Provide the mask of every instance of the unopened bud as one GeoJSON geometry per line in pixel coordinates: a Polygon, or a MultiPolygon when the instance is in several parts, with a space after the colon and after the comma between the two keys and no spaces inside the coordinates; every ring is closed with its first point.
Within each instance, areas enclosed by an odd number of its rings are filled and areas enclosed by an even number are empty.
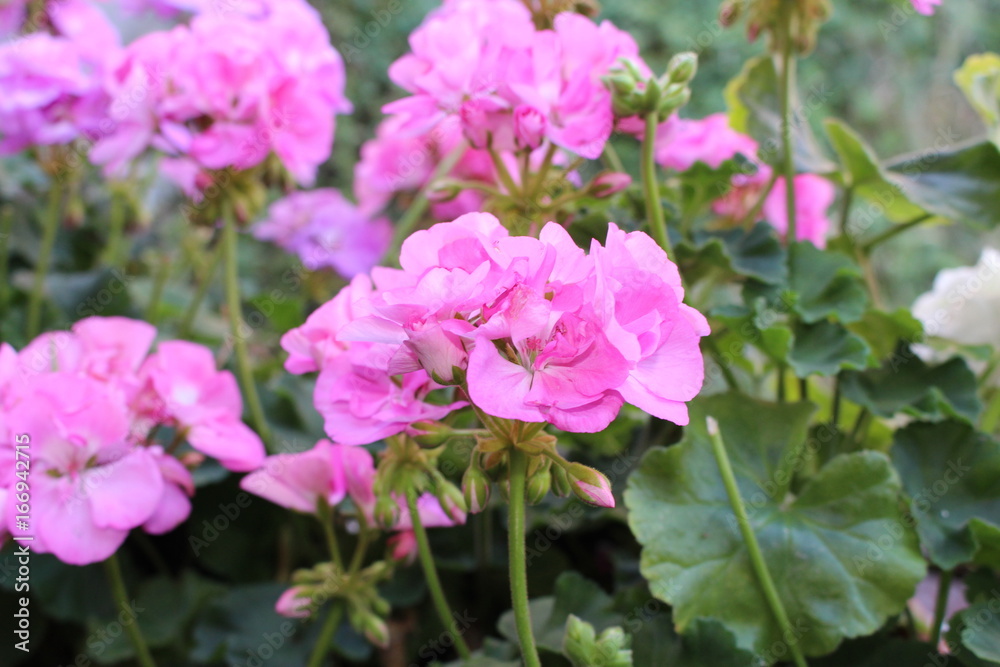
{"type": "Polygon", "coordinates": [[[629,174],[621,172],[604,172],[592,180],[590,187],[590,194],[595,197],[601,198],[608,197],[627,188],[633,182],[629,174]]]}
{"type": "Polygon", "coordinates": [[[545,136],[547,125],[547,118],[537,109],[527,105],[521,105],[515,109],[513,116],[515,138],[519,147],[532,149],[539,148],[545,136]]]}
{"type": "Polygon", "coordinates": [[[435,495],[444,511],[453,521],[460,522],[464,521],[467,509],[465,499],[463,493],[453,484],[442,478],[435,480],[435,495]]]}
{"type": "Polygon", "coordinates": [[[616,506],[609,479],[598,470],[574,462],[569,465],[567,471],[574,494],[583,501],[596,506],[612,508],[616,506]]]}
{"type": "Polygon", "coordinates": [[[390,496],[386,495],[377,499],[374,513],[376,521],[383,527],[388,528],[395,526],[399,519],[400,511],[398,503],[390,496]]]}
{"type": "Polygon", "coordinates": [[[572,492],[571,482],[565,470],[562,466],[556,465],[551,469],[552,479],[552,490],[555,495],[561,497],[568,497],[572,492]]]}
{"type": "Polygon", "coordinates": [[[542,470],[528,479],[526,486],[526,500],[528,504],[533,505],[540,503],[548,493],[551,487],[552,476],[549,470],[542,470]]]}
{"type": "Polygon", "coordinates": [[[691,81],[697,72],[698,59],[696,54],[692,52],[683,52],[673,56],[668,64],[667,73],[671,83],[687,83],[691,81]]]}
{"type": "Polygon", "coordinates": [[[449,440],[453,435],[453,429],[449,426],[438,422],[423,421],[413,424],[414,433],[413,438],[418,444],[428,447],[435,447],[443,444],[449,440]]]}
{"type": "Polygon", "coordinates": [[[463,493],[466,505],[470,513],[478,513],[485,508],[489,500],[491,493],[491,484],[489,479],[483,471],[471,465],[466,471],[463,477],[462,484],[463,493]]]}

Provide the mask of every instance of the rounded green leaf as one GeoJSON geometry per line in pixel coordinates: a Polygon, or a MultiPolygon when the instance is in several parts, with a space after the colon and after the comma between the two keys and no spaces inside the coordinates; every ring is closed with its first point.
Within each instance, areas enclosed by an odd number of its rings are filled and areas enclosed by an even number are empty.
{"type": "Polygon", "coordinates": [[[836,456],[794,496],[789,491],[791,475],[805,460],[806,425],[814,407],[808,404],[770,404],[734,393],[698,400],[691,405],[692,420],[683,442],[675,447],[653,449],[630,479],[625,497],[631,527],[642,545],[641,568],[656,596],[674,605],[674,619],[681,632],[698,618],[720,620],[736,637],[737,645],[762,655],[784,640],[758,584],[712,454],[704,423],[708,414],[718,420],[755,534],[804,653],[815,656],[832,652],[844,638],[870,634],[903,608],[926,570],[914,532],[901,521],[899,501],[900,483],[887,457],[873,451],[836,456]]]}
{"type": "Polygon", "coordinates": [[[895,434],[891,457],[903,480],[904,489],[910,498],[911,509],[921,541],[933,562],[947,570],[973,560],[979,546],[985,542],[987,547],[996,542],[996,532],[1000,523],[1000,443],[976,431],[967,424],[953,420],[934,424],[923,422],[911,424],[895,434]],[[969,526],[972,521],[977,521],[977,527],[969,526]]]}

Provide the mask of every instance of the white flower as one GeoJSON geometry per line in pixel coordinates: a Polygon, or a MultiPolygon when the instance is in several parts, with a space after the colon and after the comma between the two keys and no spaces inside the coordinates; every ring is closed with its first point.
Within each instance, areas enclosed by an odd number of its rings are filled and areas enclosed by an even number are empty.
{"type": "Polygon", "coordinates": [[[976,266],[941,270],[935,278],[932,290],[918,297],[913,306],[913,316],[922,322],[926,336],[940,338],[961,345],[985,345],[1000,346],[1000,251],[992,248],[985,248],[976,266]]]}

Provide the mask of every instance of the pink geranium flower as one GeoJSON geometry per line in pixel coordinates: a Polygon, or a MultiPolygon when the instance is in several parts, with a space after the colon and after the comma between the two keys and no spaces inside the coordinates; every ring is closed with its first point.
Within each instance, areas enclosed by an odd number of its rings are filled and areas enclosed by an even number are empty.
{"type": "Polygon", "coordinates": [[[254,470],[264,458],[264,447],[259,437],[241,421],[242,401],[235,379],[230,373],[217,370],[212,354],[202,346],[184,341],[170,341],[160,345],[156,353],[147,359],[139,373],[145,381],[144,394],[141,398],[144,406],[153,406],[146,415],[156,423],[166,423],[184,431],[188,442],[197,450],[218,459],[225,467],[237,471],[254,470]]]}
{"type": "Polygon", "coordinates": [[[679,171],[684,171],[692,167],[696,162],[701,162],[713,168],[719,168],[723,162],[733,159],[738,153],[750,159],[756,158],[757,144],[752,138],[730,128],[727,114],[717,113],[701,119],[682,119],[673,115],[658,126],[656,138],[655,155],[657,162],[665,167],[679,171]]]}
{"type": "Polygon", "coordinates": [[[297,254],[308,269],[313,270],[326,267],[333,268],[347,278],[370,271],[388,249],[392,234],[391,224],[384,218],[369,218],[334,189],[323,188],[309,191],[295,192],[272,204],[269,209],[267,219],[254,226],[253,234],[259,239],[273,242],[289,252],[297,254]]]}

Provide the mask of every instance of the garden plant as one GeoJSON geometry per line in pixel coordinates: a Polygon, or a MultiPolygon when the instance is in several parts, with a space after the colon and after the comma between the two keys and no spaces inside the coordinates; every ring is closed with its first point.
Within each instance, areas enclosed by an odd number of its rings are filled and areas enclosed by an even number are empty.
{"type": "MultiPolygon", "coordinates": [[[[802,86],[799,66],[821,58],[843,0],[724,0],[700,35],[655,59],[591,0],[427,0],[397,44],[406,2],[271,0],[0,0],[0,597],[3,665],[282,666],[679,667],[1000,666],[1000,254],[987,240],[1000,221],[1000,55],[983,48],[962,55],[948,88],[978,125],[977,138],[909,147],[897,158],[876,153],[875,138],[826,112],[830,89],[802,86]],[[974,236],[976,264],[944,268],[903,306],[891,292],[921,260],[895,243],[926,231],[974,236]],[[699,68],[726,78],[717,103],[700,97],[699,68]],[[743,42],[736,66],[719,67],[720,39],[743,42]],[[385,105],[368,79],[376,68],[393,86],[385,105]]],[[[959,14],[963,0],[879,0],[884,35],[959,14]]],[[[696,3],[643,3],[667,18],[696,3]]]]}

